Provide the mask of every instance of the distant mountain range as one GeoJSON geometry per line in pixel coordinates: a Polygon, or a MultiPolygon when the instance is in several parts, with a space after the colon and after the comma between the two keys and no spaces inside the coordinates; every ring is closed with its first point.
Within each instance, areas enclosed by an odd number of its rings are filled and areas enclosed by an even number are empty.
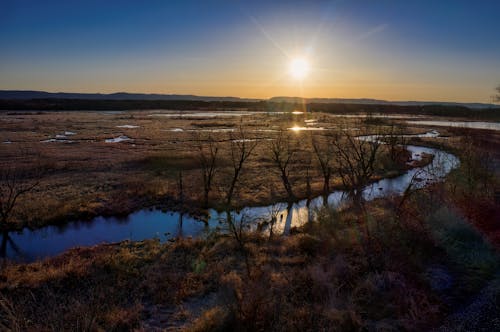
{"type": "Polygon", "coordinates": [[[94,93],[74,93],[56,92],[56,93],[40,91],[14,90],[0,90],[0,99],[19,99],[23,100],[34,99],[46,99],[50,98],[61,99],[72,99],[95,100],[183,100],[206,101],[218,101],[251,102],[261,101],[261,99],[255,99],[232,97],[223,97],[203,96],[189,95],[167,94],[155,94],[133,93],[120,92],[108,94],[94,93]]]}
{"type": "Polygon", "coordinates": [[[332,98],[305,98],[305,99],[298,97],[283,97],[273,97],[268,100],[272,102],[277,102],[300,103],[305,101],[307,103],[341,104],[357,104],[388,105],[411,106],[439,105],[454,106],[462,106],[470,108],[485,108],[498,107],[498,105],[483,103],[469,103],[451,102],[429,101],[390,101],[374,99],[368,99],[364,98],[358,99],[332,98]]]}
{"type": "MultiPolygon", "coordinates": [[[[0,90],[0,99],[15,99],[19,100],[40,99],[72,99],[95,100],[182,100],[205,101],[249,102],[258,102],[265,99],[242,98],[227,96],[222,97],[189,95],[167,94],[155,94],[133,93],[120,92],[108,94],[94,93],[68,93],[60,92],[54,93],[50,92],[38,91],[10,90],[0,90]]],[[[464,106],[470,108],[485,108],[498,107],[497,105],[484,103],[470,103],[450,102],[428,101],[390,101],[364,98],[358,99],[332,98],[306,98],[279,96],[268,99],[269,102],[284,103],[300,103],[304,102],[309,103],[340,104],[359,104],[394,105],[407,106],[430,105],[464,106]]]]}

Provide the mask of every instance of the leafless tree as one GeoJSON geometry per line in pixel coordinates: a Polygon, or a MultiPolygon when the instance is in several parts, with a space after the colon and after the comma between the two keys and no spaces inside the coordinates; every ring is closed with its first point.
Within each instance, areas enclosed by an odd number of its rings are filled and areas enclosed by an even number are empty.
{"type": "Polygon", "coordinates": [[[369,182],[375,171],[375,163],[377,159],[380,145],[379,135],[374,135],[355,137],[348,130],[344,130],[337,133],[332,141],[335,153],[336,162],[338,166],[338,171],[343,183],[353,202],[353,205],[358,214],[358,224],[360,228],[360,234],[364,234],[362,243],[366,256],[368,265],[373,269],[373,264],[371,254],[373,246],[368,214],[365,208],[363,196],[363,189],[369,182]]]}
{"type": "Polygon", "coordinates": [[[496,102],[500,102],[500,85],[498,85],[496,89],[497,93],[498,94],[494,97],[496,102]]]}
{"type": "Polygon", "coordinates": [[[490,151],[478,148],[479,142],[477,138],[469,132],[465,131],[459,143],[460,152],[460,161],[461,165],[460,170],[460,182],[464,191],[461,193],[465,195],[491,194],[494,189],[494,162],[490,151]]]}
{"type": "Polygon", "coordinates": [[[275,225],[278,220],[278,217],[282,211],[284,207],[283,204],[278,202],[271,205],[268,209],[269,214],[269,218],[268,223],[269,221],[269,228],[268,226],[269,232],[269,240],[273,239],[275,225]]]}
{"type": "Polygon", "coordinates": [[[40,177],[40,173],[38,170],[34,172],[27,172],[20,169],[15,166],[10,167],[8,166],[3,166],[0,170],[0,231],[7,231],[10,227],[12,223],[11,217],[20,197],[30,192],[39,185],[40,177]]]}
{"type": "Polygon", "coordinates": [[[10,243],[13,250],[19,253],[20,250],[9,235],[9,231],[18,227],[12,217],[15,211],[20,198],[33,190],[39,185],[42,174],[42,168],[38,164],[38,160],[34,160],[36,166],[31,169],[27,169],[17,164],[2,165],[0,169],[0,233],[2,237],[0,248],[0,258],[6,257],[7,243],[10,243]]]}
{"type": "Polygon", "coordinates": [[[230,156],[231,172],[229,185],[226,191],[226,204],[228,208],[231,206],[233,195],[237,184],[239,180],[245,163],[252,154],[258,142],[254,139],[249,139],[247,136],[241,123],[236,134],[230,133],[230,156]]]}
{"type": "Polygon", "coordinates": [[[250,257],[252,253],[250,248],[247,245],[250,225],[253,221],[251,218],[244,214],[239,217],[233,212],[229,211],[226,211],[226,220],[228,227],[229,233],[236,242],[238,246],[239,251],[244,255],[246,271],[248,277],[250,277],[251,271],[250,261],[250,257]]]}
{"type": "Polygon", "coordinates": [[[217,165],[219,148],[218,144],[210,134],[198,147],[199,153],[198,157],[200,162],[203,181],[204,191],[204,206],[208,208],[209,202],[209,195],[212,189],[213,180],[217,171],[217,165]]]}
{"type": "Polygon", "coordinates": [[[331,144],[323,138],[325,137],[311,136],[311,143],[313,148],[314,154],[318,162],[320,170],[322,174],[323,178],[323,195],[328,195],[330,192],[330,181],[334,171],[333,167],[334,157],[334,145],[331,144]]]}
{"type": "Polygon", "coordinates": [[[295,198],[290,180],[290,165],[297,150],[296,144],[294,144],[291,137],[286,131],[280,130],[278,134],[274,139],[270,141],[269,145],[269,149],[271,153],[271,159],[278,170],[284,187],[287,193],[289,201],[293,201],[295,198]]]}
{"type": "Polygon", "coordinates": [[[397,162],[405,151],[405,146],[407,145],[407,141],[403,134],[403,129],[399,126],[392,124],[387,132],[384,136],[384,141],[387,145],[389,150],[389,156],[393,162],[397,162]]]}
{"type": "Polygon", "coordinates": [[[375,163],[378,156],[379,148],[381,144],[376,135],[369,137],[355,137],[347,131],[343,131],[336,134],[332,141],[336,158],[338,165],[338,171],[344,185],[349,192],[352,199],[356,207],[361,207],[362,199],[362,190],[369,182],[375,171],[375,163]]]}

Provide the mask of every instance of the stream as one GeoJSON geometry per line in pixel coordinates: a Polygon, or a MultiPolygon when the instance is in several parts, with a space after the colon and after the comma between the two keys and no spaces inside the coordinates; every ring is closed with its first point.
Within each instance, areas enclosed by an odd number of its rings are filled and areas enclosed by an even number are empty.
{"type": "MultiPolygon", "coordinates": [[[[2,238],[2,254],[12,260],[27,262],[57,255],[71,248],[90,246],[102,243],[112,243],[126,240],[137,241],[153,238],[157,238],[163,242],[180,237],[197,237],[206,235],[211,232],[223,230],[225,226],[226,213],[210,209],[207,224],[188,215],[177,212],[143,209],[122,218],[114,217],[97,217],[90,221],[75,221],[59,226],[48,226],[34,230],[24,229],[18,232],[11,232],[2,238]]],[[[427,147],[408,145],[407,150],[411,152],[413,161],[420,160],[423,154],[434,154],[432,162],[423,167],[413,168],[400,176],[382,179],[369,185],[363,189],[363,197],[369,201],[382,196],[402,194],[411,182],[416,189],[433,182],[440,181],[454,168],[458,166],[459,161],[456,156],[438,149],[427,147]]],[[[277,203],[269,206],[247,207],[239,211],[231,212],[233,220],[246,220],[250,229],[257,229],[260,223],[271,220],[272,215],[276,221],[273,227],[273,234],[288,234],[293,227],[298,227],[314,219],[318,208],[323,205],[323,197],[318,197],[311,200],[302,200],[292,205],[285,203],[277,203]]],[[[347,192],[339,190],[332,192],[327,199],[331,206],[338,207],[347,201],[347,192]]],[[[413,136],[436,137],[436,131],[413,136]]],[[[364,139],[373,139],[368,136],[364,139]]]]}

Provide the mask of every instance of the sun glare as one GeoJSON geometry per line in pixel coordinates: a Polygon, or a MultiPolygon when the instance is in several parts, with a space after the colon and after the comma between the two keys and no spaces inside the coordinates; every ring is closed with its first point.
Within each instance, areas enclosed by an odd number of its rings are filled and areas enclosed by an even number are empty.
{"type": "Polygon", "coordinates": [[[290,66],[290,73],[293,78],[298,79],[304,79],[307,75],[309,71],[309,64],[307,60],[303,58],[296,58],[291,61],[290,66]]]}
{"type": "Polygon", "coordinates": [[[289,128],[288,129],[295,132],[299,132],[299,131],[303,130],[303,127],[302,127],[295,125],[293,127],[289,128]]]}

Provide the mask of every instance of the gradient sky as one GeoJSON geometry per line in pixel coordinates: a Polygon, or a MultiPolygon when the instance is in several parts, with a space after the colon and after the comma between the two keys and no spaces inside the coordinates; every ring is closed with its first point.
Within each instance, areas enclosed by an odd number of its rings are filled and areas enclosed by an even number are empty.
{"type": "Polygon", "coordinates": [[[209,1],[154,1],[0,0],[0,89],[9,89],[75,92],[118,92],[168,93],[266,98],[280,95],[314,97],[371,98],[394,100],[429,100],[474,102],[490,102],[495,88],[500,82],[500,1],[388,1],[328,1],[324,0],[282,1],[209,1]],[[287,70],[291,59],[298,56],[306,57],[313,68],[302,82],[293,79],[287,70]]]}

